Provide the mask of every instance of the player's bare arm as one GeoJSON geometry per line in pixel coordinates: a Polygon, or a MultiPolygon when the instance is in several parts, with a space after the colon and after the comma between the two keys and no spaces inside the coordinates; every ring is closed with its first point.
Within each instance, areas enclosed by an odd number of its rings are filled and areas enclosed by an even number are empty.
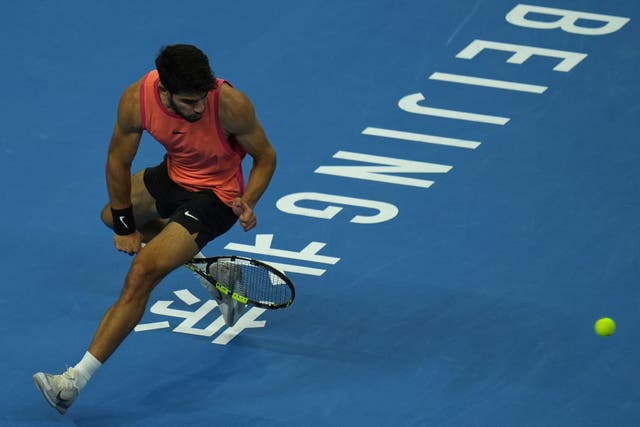
{"type": "Polygon", "coordinates": [[[109,147],[106,170],[107,184],[111,205],[115,209],[121,209],[131,205],[131,165],[137,151],[142,134],[142,128],[139,110],[139,81],[127,88],[121,97],[118,107],[117,117],[109,147]]]}
{"type": "Polygon", "coordinates": [[[221,89],[220,102],[220,119],[223,129],[228,133],[234,136],[236,140],[253,159],[253,164],[249,176],[245,192],[241,199],[234,202],[234,212],[239,215],[240,223],[246,231],[252,228],[257,224],[253,209],[266,189],[276,168],[276,153],[267,138],[263,129],[256,116],[255,110],[251,102],[242,92],[225,84],[221,89]]]}
{"type": "MultiPolygon", "coordinates": [[[[140,117],[139,96],[139,88],[140,82],[136,82],[125,90],[119,102],[116,122],[109,146],[106,169],[106,178],[111,208],[119,210],[131,207],[131,165],[136,154],[142,135],[142,126],[140,117]]],[[[128,235],[115,235],[115,243],[117,249],[131,254],[139,251],[142,237],[138,231],[128,235]]]]}

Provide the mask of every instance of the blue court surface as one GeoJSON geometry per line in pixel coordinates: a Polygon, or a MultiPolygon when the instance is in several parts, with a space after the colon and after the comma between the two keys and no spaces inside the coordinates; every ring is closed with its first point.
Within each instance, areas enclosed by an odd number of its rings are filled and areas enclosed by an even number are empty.
{"type": "MultiPolygon", "coordinates": [[[[638,84],[640,3],[633,1],[564,0],[520,3],[506,0],[262,1],[52,2],[28,1],[3,4],[0,150],[2,258],[0,426],[640,426],[640,90],[638,84]],[[296,284],[297,301],[287,310],[249,309],[236,328],[221,327],[218,309],[186,268],[175,271],[158,286],[137,329],[99,371],[64,417],[47,405],[30,378],[36,371],[61,372],[81,359],[105,310],[116,300],[131,259],[114,250],[111,235],[97,215],[107,201],[104,166],[118,99],[124,88],[151,69],[160,46],[175,43],[194,43],[208,54],[215,72],[249,95],[279,158],[278,171],[257,209],[258,227],[246,234],[239,226],[204,249],[206,256],[233,253],[265,260],[285,270],[296,284]],[[615,336],[596,336],[592,324],[600,317],[613,317],[619,326],[615,336]]],[[[133,169],[159,164],[163,153],[160,145],[145,135],[133,169]]]]}

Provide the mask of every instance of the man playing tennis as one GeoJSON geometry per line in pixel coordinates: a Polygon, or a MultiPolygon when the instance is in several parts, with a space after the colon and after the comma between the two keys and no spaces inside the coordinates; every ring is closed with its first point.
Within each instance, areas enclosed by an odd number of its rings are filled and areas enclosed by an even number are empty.
{"type": "MultiPolygon", "coordinates": [[[[121,97],[106,166],[106,179],[110,201],[101,213],[102,220],[115,231],[115,249],[135,256],[125,279],[122,291],[118,299],[105,314],[86,353],[80,362],[59,376],[40,372],[34,375],[36,385],[50,404],[63,415],[98,368],[105,362],[141,319],[152,290],[167,274],[191,259],[210,241],[228,231],[238,219],[246,232],[256,226],[256,216],[253,209],[268,185],[276,167],[276,154],[266,137],[249,99],[222,79],[215,79],[206,55],[193,45],[171,45],[163,48],[156,59],[156,68],[126,89],[121,97]],[[166,148],[166,157],[160,165],[146,169],[131,176],[131,165],[136,154],[142,134],[145,130],[166,148]],[[246,152],[252,157],[253,163],[246,185],[241,164],[246,152]]],[[[228,298],[224,299],[211,288],[218,301],[226,323],[233,326],[244,306],[228,298]]]]}

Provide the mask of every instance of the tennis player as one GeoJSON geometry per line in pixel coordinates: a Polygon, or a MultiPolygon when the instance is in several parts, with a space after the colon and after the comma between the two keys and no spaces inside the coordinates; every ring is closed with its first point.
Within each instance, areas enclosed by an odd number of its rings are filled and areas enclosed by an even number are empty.
{"type": "MultiPolygon", "coordinates": [[[[255,206],[267,187],[276,168],[276,155],[265,134],[250,100],[224,80],[214,77],[207,56],[195,46],[182,44],[162,47],[155,61],[156,68],[128,87],[121,96],[106,165],[106,178],[109,200],[101,215],[105,224],[114,230],[115,248],[134,257],[125,279],[121,294],[102,319],[92,341],[80,362],[58,376],[40,372],[33,376],[36,385],[50,404],[63,415],[96,371],[112,354],[141,319],[152,290],[170,272],[196,256],[208,242],[228,231],[238,220],[246,232],[256,226],[255,206]],[[143,131],[147,132],[166,148],[166,156],[159,165],[145,169],[131,176],[131,165],[137,152],[143,131]],[[246,153],[252,157],[252,166],[245,186],[242,163],[246,153]]],[[[234,325],[244,306],[231,298],[220,295],[213,286],[209,290],[217,300],[227,325],[234,325]]]]}

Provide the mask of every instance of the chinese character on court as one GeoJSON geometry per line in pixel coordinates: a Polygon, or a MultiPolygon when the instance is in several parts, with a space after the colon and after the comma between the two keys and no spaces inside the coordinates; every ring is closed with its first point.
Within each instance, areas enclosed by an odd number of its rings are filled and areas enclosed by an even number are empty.
{"type": "MultiPolygon", "coordinates": [[[[183,310],[170,307],[175,301],[159,300],[151,306],[150,312],[157,315],[183,319],[173,330],[173,332],[209,337],[213,336],[226,326],[221,315],[217,316],[214,321],[203,328],[195,326],[212,312],[218,308],[216,301],[210,299],[198,306],[202,301],[188,290],[182,290],[174,291],[175,296],[185,304],[194,310],[183,310]]],[[[265,327],[266,321],[257,319],[266,309],[252,307],[247,310],[233,327],[228,327],[213,340],[213,344],[226,345],[245,329],[265,327]]],[[[149,323],[139,324],[133,329],[137,332],[142,332],[160,329],[170,329],[172,324],[167,320],[149,323]]]]}

